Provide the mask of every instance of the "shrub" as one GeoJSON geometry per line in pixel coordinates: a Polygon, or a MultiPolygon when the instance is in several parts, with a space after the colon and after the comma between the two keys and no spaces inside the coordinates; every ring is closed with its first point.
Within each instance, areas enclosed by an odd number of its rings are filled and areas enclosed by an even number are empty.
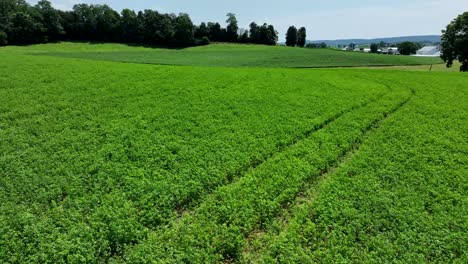
{"type": "Polygon", "coordinates": [[[207,37],[205,36],[200,40],[199,45],[202,46],[209,45],[210,43],[210,39],[207,37]]]}
{"type": "Polygon", "coordinates": [[[417,54],[416,53],[419,47],[418,46],[418,45],[412,42],[406,41],[408,42],[404,42],[400,44],[399,43],[399,48],[400,54],[405,55],[417,54]]]}
{"type": "Polygon", "coordinates": [[[0,46],[3,46],[8,44],[7,38],[7,34],[4,31],[0,31],[0,46]]]}

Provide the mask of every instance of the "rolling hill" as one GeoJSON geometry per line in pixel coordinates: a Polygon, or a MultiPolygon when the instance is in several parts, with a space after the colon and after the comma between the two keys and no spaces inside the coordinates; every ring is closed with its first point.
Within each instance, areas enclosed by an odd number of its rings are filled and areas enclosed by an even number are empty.
{"type": "Polygon", "coordinates": [[[438,58],[428,58],[404,56],[394,56],[353,52],[346,52],[330,49],[306,49],[286,47],[255,45],[217,44],[206,46],[189,48],[177,50],[173,49],[148,48],[138,47],[138,48],[117,44],[93,44],[71,43],[62,43],[47,45],[39,45],[29,48],[29,52],[34,52],[38,55],[96,60],[165,65],[202,66],[219,67],[264,67],[311,68],[336,67],[379,66],[412,65],[437,64],[443,62],[438,58]]]}

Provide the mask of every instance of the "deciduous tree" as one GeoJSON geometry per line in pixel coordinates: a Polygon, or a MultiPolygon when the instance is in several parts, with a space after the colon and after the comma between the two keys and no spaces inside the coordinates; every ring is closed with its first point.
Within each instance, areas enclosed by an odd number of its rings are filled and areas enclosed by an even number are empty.
{"type": "Polygon", "coordinates": [[[220,24],[219,23],[215,23],[209,22],[208,25],[209,35],[209,39],[212,41],[223,41],[223,32],[220,24]]]}
{"type": "Polygon", "coordinates": [[[139,27],[140,22],[137,15],[133,10],[127,9],[123,9],[121,13],[120,21],[121,33],[122,34],[121,39],[124,42],[130,42],[135,43],[141,41],[141,38],[139,37],[142,32],[140,32],[139,27]]]}
{"type": "Polygon", "coordinates": [[[43,33],[45,30],[42,24],[38,21],[33,18],[29,13],[23,12],[17,12],[12,15],[11,21],[11,25],[10,29],[8,33],[8,37],[9,43],[14,44],[25,44],[38,43],[43,41],[43,33]]]}
{"type": "Polygon", "coordinates": [[[290,26],[287,32],[286,37],[286,45],[292,47],[296,46],[297,42],[297,30],[295,26],[290,26]]]}
{"type": "Polygon", "coordinates": [[[304,47],[306,43],[307,36],[306,32],[306,28],[304,27],[302,27],[298,30],[297,35],[297,46],[300,47],[304,47]]]}
{"type": "Polygon", "coordinates": [[[44,40],[48,41],[55,40],[59,39],[65,32],[63,27],[61,23],[61,18],[57,10],[53,8],[50,2],[46,0],[40,0],[35,6],[41,18],[41,21],[45,30],[44,35],[44,40]]]}
{"type": "Polygon", "coordinates": [[[8,44],[8,39],[7,35],[4,31],[0,30],[0,46],[3,46],[8,44]]]}
{"type": "Polygon", "coordinates": [[[201,39],[200,40],[204,37],[210,38],[209,37],[209,30],[205,22],[203,22],[199,25],[201,26],[196,27],[195,31],[195,35],[193,36],[197,39],[201,39]]]}
{"type": "Polygon", "coordinates": [[[186,47],[190,46],[194,44],[194,26],[188,14],[181,13],[175,20],[175,32],[173,40],[172,45],[179,47],[186,47]]]}
{"type": "Polygon", "coordinates": [[[209,44],[209,40],[218,41],[253,43],[275,45],[278,38],[273,26],[266,24],[259,26],[253,22],[250,27],[250,36],[248,31],[239,37],[238,32],[239,28],[235,14],[227,13],[227,27],[223,28],[219,23],[202,23],[196,28],[187,14],[176,15],[160,13],[153,10],[146,10],[137,12],[125,8],[120,14],[107,5],[78,4],[74,5],[72,11],[62,11],[54,8],[49,0],[39,0],[36,5],[30,6],[25,0],[0,0],[0,45],[13,44],[28,44],[58,40],[101,41],[135,43],[163,46],[175,46],[179,47],[204,43],[209,44]]]}
{"type": "Polygon", "coordinates": [[[417,54],[416,53],[419,47],[418,46],[418,45],[412,42],[408,41],[404,42],[403,42],[398,45],[399,50],[400,54],[405,55],[417,54]]]}
{"type": "Polygon", "coordinates": [[[461,63],[460,71],[468,71],[468,12],[465,12],[452,21],[446,28],[447,29],[443,31],[441,47],[442,45],[442,53],[441,57],[446,63],[447,67],[451,67],[453,65],[453,61],[458,59],[461,63]]]}
{"type": "Polygon", "coordinates": [[[159,12],[151,10],[145,10],[143,13],[143,25],[145,38],[145,42],[152,45],[168,45],[172,39],[174,34],[173,17],[166,14],[160,14],[159,12]]]}
{"type": "Polygon", "coordinates": [[[226,23],[228,23],[228,25],[226,29],[226,37],[225,41],[232,42],[237,42],[239,37],[238,34],[238,22],[236,17],[235,14],[231,13],[229,13],[227,14],[228,20],[227,18],[226,23]]]}
{"type": "Polygon", "coordinates": [[[250,32],[246,31],[240,36],[239,41],[241,43],[249,43],[250,39],[249,38],[249,33],[250,32]]]}
{"type": "Polygon", "coordinates": [[[249,36],[250,42],[253,43],[260,43],[260,30],[258,25],[254,22],[253,21],[250,25],[249,36]]]}

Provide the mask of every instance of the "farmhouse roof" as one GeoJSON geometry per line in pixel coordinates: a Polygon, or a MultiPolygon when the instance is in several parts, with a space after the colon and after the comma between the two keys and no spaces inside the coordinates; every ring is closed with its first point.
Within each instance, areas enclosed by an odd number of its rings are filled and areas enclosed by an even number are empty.
{"type": "Polygon", "coordinates": [[[424,56],[440,56],[440,47],[438,46],[426,46],[417,51],[417,55],[424,56]]]}

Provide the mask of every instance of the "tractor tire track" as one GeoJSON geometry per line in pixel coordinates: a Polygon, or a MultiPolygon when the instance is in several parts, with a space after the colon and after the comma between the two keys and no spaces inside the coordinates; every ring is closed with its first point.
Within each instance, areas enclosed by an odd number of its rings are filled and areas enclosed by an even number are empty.
{"type": "MultiPolygon", "coordinates": [[[[370,99],[343,110],[328,118],[321,123],[315,125],[301,134],[295,137],[288,143],[277,146],[277,151],[270,153],[261,159],[254,159],[249,162],[233,173],[227,174],[225,184],[221,185],[210,191],[205,192],[207,196],[215,192],[217,188],[226,186],[233,183],[249,172],[256,169],[282,153],[286,150],[296,145],[313,134],[322,130],[335,121],[344,115],[365,107],[391,92],[391,89],[388,85],[382,85],[390,90],[389,92],[380,94],[370,99]]],[[[179,204],[176,210],[178,218],[179,218],[188,213],[192,206],[192,202],[188,201],[188,202],[179,204]]],[[[198,201],[199,204],[203,199],[198,201]]]]}
{"type": "MultiPolygon", "coordinates": [[[[163,250],[164,254],[159,256],[164,259],[169,255],[181,253],[185,255],[183,248],[203,254],[204,250],[211,250],[205,246],[224,240],[223,236],[231,224],[231,219],[236,219],[236,213],[232,215],[229,211],[235,212],[234,208],[242,204],[232,204],[239,199],[244,199],[247,204],[240,206],[241,214],[245,210],[255,210],[254,208],[259,206],[256,199],[272,199],[282,187],[276,183],[269,183],[275,185],[271,193],[260,198],[256,195],[251,196],[250,189],[259,184],[263,184],[262,175],[268,174],[268,168],[261,165],[272,162],[279,164],[275,160],[280,161],[283,154],[291,149],[291,158],[295,159],[294,146],[306,140],[312,140],[316,132],[323,131],[337,120],[347,115],[342,125],[337,125],[328,132],[323,132],[324,135],[333,136],[336,129],[345,128],[350,124],[354,135],[345,140],[346,148],[341,147],[338,140],[334,146],[333,155],[337,158],[327,158],[319,163],[316,167],[308,168],[309,172],[303,176],[299,176],[290,184],[285,184],[294,191],[278,201],[279,207],[272,210],[264,220],[261,212],[252,216],[257,219],[252,222],[239,224],[240,229],[249,228],[238,235],[248,240],[253,234],[258,233],[258,227],[263,223],[272,221],[291,204],[305,187],[307,182],[323,175],[336,163],[340,161],[352,148],[356,148],[364,134],[378,122],[388,117],[390,113],[396,111],[410,100],[411,96],[400,102],[401,98],[406,98],[402,95],[392,95],[392,87],[385,86],[389,91],[364,102],[342,111],[306,132],[300,139],[295,139],[283,148],[282,151],[273,153],[270,157],[247,169],[245,173],[239,175],[228,184],[219,186],[209,193],[196,205],[192,208],[184,208],[178,212],[178,217],[162,230],[154,230],[149,236],[147,242],[138,243],[135,250],[131,250],[130,255],[137,258],[154,243],[159,244],[169,244],[163,250]],[[370,116],[359,125],[353,122],[353,118],[359,118],[360,113],[352,114],[364,107],[363,113],[369,112],[370,116]],[[188,249],[186,245],[179,249],[179,240],[187,236],[194,242],[188,249]],[[380,105],[379,102],[382,96],[387,97],[380,110],[376,111],[372,108],[365,110],[369,104],[380,105]],[[198,242],[194,238],[211,231],[206,230],[218,231],[198,242]],[[245,178],[245,175],[258,172],[260,174],[245,178]],[[186,230],[181,233],[172,230],[186,230]],[[224,205],[217,212],[220,205],[224,205]],[[266,171],[262,172],[264,167],[266,171]]],[[[216,249],[217,255],[222,257],[218,261],[239,261],[246,244],[239,247],[231,248],[227,251],[221,247],[216,249]]],[[[317,148],[321,148],[320,142],[317,148]]],[[[318,139],[323,136],[317,135],[318,139]]]]}
{"type": "MultiPolygon", "coordinates": [[[[313,181],[305,184],[301,191],[298,193],[294,202],[283,206],[282,212],[277,216],[277,220],[281,221],[282,225],[288,227],[292,214],[291,210],[293,207],[297,207],[307,203],[308,204],[313,203],[319,193],[313,189],[319,186],[339,168],[343,164],[350,161],[356,152],[358,152],[363,143],[369,136],[377,131],[385,121],[410,102],[411,100],[416,94],[415,90],[411,88],[408,88],[411,93],[407,98],[399,103],[393,108],[383,113],[383,117],[375,120],[363,129],[361,136],[357,138],[349,148],[343,150],[343,151],[337,159],[327,165],[313,181]]],[[[259,239],[269,232],[267,228],[254,230],[246,237],[248,246],[243,249],[243,254],[254,251],[253,248],[253,242],[257,240],[263,241],[259,239]]]]}

